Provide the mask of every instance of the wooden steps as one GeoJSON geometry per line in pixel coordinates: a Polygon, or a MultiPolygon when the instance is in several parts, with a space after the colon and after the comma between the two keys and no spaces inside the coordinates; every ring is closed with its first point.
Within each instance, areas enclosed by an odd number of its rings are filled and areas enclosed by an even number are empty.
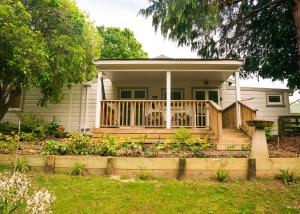
{"type": "Polygon", "coordinates": [[[236,129],[223,129],[223,137],[220,143],[217,144],[217,150],[245,150],[249,148],[251,144],[251,140],[249,136],[244,133],[243,131],[236,129]]]}

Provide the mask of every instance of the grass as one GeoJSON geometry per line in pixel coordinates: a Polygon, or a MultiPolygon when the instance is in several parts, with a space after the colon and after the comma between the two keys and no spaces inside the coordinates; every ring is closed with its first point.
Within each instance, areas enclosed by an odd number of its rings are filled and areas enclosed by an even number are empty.
{"type": "Polygon", "coordinates": [[[300,213],[300,184],[286,185],[283,182],[272,179],[259,179],[254,181],[238,180],[221,183],[211,180],[189,181],[181,181],[165,179],[159,179],[155,182],[138,181],[134,182],[126,183],[114,181],[107,177],[101,176],[96,176],[76,177],[65,174],[46,174],[34,172],[28,173],[33,182],[33,188],[44,187],[50,191],[55,193],[57,199],[53,207],[53,213],[161,213],[242,213],[300,213]]]}

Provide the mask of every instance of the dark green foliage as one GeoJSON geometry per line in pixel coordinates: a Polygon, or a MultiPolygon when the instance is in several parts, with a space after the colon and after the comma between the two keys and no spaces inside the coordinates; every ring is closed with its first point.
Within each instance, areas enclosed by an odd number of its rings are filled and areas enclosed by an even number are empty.
{"type": "Polygon", "coordinates": [[[69,87],[74,83],[79,83],[83,81],[92,79],[95,76],[96,70],[93,59],[98,58],[100,51],[100,39],[96,30],[87,19],[86,15],[79,10],[73,0],[1,0],[0,4],[0,72],[0,120],[3,118],[10,105],[12,91],[15,90],[19,92],[25,90],[29,87],[35,87],[40,89],[42,95],[39,104],[45,107],[49,102],[54,103],[59,102],[63,97],[63,91],[65,87],[69,87]]]}
{"type": "Polygon", "coordinates": [[[136,175],[136,179],[144,181],[149,181],[154,180],[154,177],[151,173],[141,170],[141,172],[140,172],[136,175]]]}
{"type": "Polygon", "coordinates": [[[82,176],[86,175],[87,171],[87,170],[83,164],[79,163],[75,163],[75,165],[70,169],[69,174],[75,176],[82,176]]]}
{"type": "Polygon", "coordinates": [[[278,175],[274,177],[280,180],[284,181],[285,184],[294,184],[296,181],[296,174],[295,176],[294,172],[290,172],[289,170],[280,170],[280,171],[279,175],[278,175]]]}
{"type": "Polygon", "coordinates": [[[65,144],[59,141],[53,140],[48,140],[43,144],[43,148],[42,153],[44,155],[66,155],[68,152],[68,146],[65,144]]]}
{"type": "Polygon", "coordinates": [[[17,171],[21,172],[25,173],[23,172],[28,172],[30,170],[30,166],[27,160],[23,159],[16,159],[14,170],[17,171]]]}
{"type": "Polygon", "coordinates": [[[224,169],[218,169],[215,175],[216,180],[220,182],[222,182],[227,181],[225,180],[229,178],[229,174],[228,172],[223,170],[224,169]]]}
{"type": "Polygon", "coordinates": [[[102,42],[101,57],[103,59],[131,59],[146,58],[148,54],[142,50],[142,45],[138,42],[134,36],[133,32],[129,29],[127,28],[123,29],[112,27],[107,27],[101,26],[97,28],[100,35],[103,40],[102,42]]]}
{"type": "Polygon", "coordinates": [[[13,123],[7,121],[5,122],[1,122],[0,125],[0,132],[2,132],[9,133],[13,131],[16,132],[18,129],[17,125],[13,123]]]}
{"type": "Polygon", "coordinates": [[[238,59],[245,58],[245,64],[242,69],[243,76],[258,75],[263,78],[270,78],[273,80],[288,80],[288,86],[292,89],[300,88],[300,74],[298,64],[296,29],[293,14],[293,0],[284,1],[282,0],[274,1],[270,0],[248,1],[244,0],[232,1],[209,1],[191,0],[186,1],[178,0],[151,0],[149,7],[139,12],[146,17],[152,17],[152,23],[156,30],[159,28],[164,36],[169,38],[178,42],[178,45],[189,45],[194,50],[196,50],[199,56],[205,58],[229,58],[238,59]]]}

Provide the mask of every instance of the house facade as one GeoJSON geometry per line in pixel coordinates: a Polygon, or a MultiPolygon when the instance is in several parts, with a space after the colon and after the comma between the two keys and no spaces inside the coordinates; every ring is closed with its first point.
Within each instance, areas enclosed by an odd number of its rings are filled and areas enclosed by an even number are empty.
{"type": "MultiPolygon", "coordinates": [[[[290,115],[289,102],[289,90],[287,89],[241,87],[239,83],[239,71],[244,62],[240,60],[213,60],[155,58],[139,60],[100,60],[95,62],[99,72],[97,77],[92,81],[79,85],[75,85],[69,89],[65,89],[64,98],[60,104],[50,104],[46,109],[36,105],[41,93],[36,89],[29,89],[24,91],[15,106],[8,112],[4,120],[9,120],[17,123],[19,119],[16,112],[33,113],[47,121],[57,120],[69,131],[77,131],[88,133],[95,128],[104,131],[98,133],[129,129],[169,130],[180,127],[185,127],[212,135],[211,139],[220,140],[224,129],[233,129],[242,128],[251,138],[251,128],[247,127],[246,120],[257,118],[258,119],[277,121],[279,115],[290,115]]],[[[275,126],[274,134],[278,133],[275,126]]]]}

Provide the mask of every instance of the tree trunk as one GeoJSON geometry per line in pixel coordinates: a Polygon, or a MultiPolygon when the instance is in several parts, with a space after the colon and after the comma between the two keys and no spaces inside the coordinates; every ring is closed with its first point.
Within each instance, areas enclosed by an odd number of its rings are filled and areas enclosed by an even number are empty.
{"type": "Polygon", "coordinates": [[[296,30],[297,38],[298,57],[298,63],[300,68],[300,0],[294,0],[293,5],[293,14],[295,21],[296,30]]]}
{"type": "MultiPolygon", "coordinates": [[[[3,119],[8,110],[10,105],[11,99],[10,99],[7,101],[4,95],[4,93],[0,93],[0,122],[3,119]]],[[[3,90],[0,91],[3,92],[3,90]]]]}

